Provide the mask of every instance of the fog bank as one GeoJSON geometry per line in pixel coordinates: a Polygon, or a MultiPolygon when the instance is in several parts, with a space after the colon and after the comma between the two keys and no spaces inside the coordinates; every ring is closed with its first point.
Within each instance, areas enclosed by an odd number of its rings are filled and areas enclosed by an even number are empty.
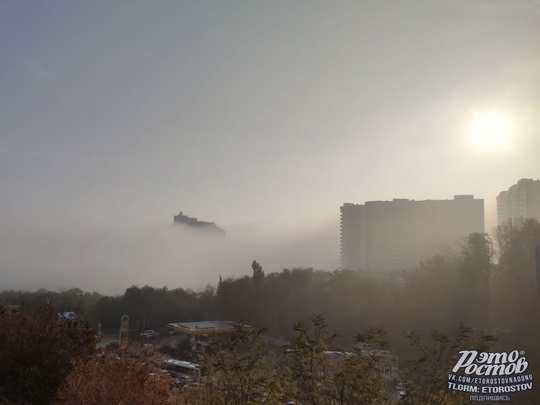
{"type": "Polygon", "coordinates": [[[13,289],[34,290],[40,288],[54,290],[78,287],[85,291],[96,291],[106,294],[120,294],[131,285],[149,285],[158,287],[202,289],[208,284],[216,286],[220,275],[224,278],[251,274],[251,261],[258,260],[267,273],[295,267],[310,267],[332,270],[339,266],[339,225],[331,223],[298,232],[270,232],[247,226],[230,226],[225,237],[173,225],[131,226],[91,229],[56,229],[27,232],[22,231],[0,234],[0,289],[13,289]]]}

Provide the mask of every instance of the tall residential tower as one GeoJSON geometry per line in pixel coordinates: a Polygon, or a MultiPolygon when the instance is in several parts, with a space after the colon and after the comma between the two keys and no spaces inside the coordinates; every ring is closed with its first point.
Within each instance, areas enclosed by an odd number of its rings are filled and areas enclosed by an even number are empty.
{"type": "Polygon", "coordinates": [[[509,190],[500,192],[497,198],[497,214],[498,224],[501,225],[509,219],[526,218],[533,218],[540,221],[540,180],[526,179],[520,179],[517,184],[511,186],[509,190]]]}
{"type": "Polygon", "coordinates": [[[391,271],[416,267],[420,261],[435,254],[444,246],[455,248],[457,244],[471,233],[484,233],[484,199],[475,199],[472,195],[455,196],[453,200],[434,200],[418,201],[403,199],[395,199],[391,201],[372,201],[361,205],[346,203],[341,208],[341,268],[375,271],[391,271]]]}

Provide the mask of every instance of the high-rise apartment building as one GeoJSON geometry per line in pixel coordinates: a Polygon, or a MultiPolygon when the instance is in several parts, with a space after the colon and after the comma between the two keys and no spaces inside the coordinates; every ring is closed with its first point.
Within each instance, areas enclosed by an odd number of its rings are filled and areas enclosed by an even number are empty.
{"type": "Polygon", "coordinates": [[[418,201],[403,199],[395,199],[391,201],[373,201],[362,204],[344,204],[341,208],[341,268],[375,271],[391,271],[417,267],[420,261],[437,253],[444,245],[454,249],[456,245],[471,233],[484,232],[484,199],[475,199],[472,195],[455,196],[453,200],[434,200],[418,201]]]}
{"type": "Polygon", "coordinates": [[[506,191],[501,191],[497,197],[497,214],[498,224],[501,225],[509,219],[526,218],[532,218],[540,220],[540,180],[526,179],[520,179],[517,184],[513,185],[506,191]]]}

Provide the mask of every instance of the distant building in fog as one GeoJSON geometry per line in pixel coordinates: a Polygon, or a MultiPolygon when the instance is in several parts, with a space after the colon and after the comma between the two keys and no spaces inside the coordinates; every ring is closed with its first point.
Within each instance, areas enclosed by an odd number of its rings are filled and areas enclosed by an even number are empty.
{"type": "Polygon", "coordinates": [[[500,192],[497,198],[497,214],[498,224],[501,225],[509,219],[526,218],[532,218],[540,220],[540,180],[526,179],[520,179],[517,184],[511,186],[509,190],[500,192]]]}
{"type": "Polygon", "coordinates": [[[180,212],[178,215],[174,216],[174,225],[182,225],[193,228],[198,229],[203,229],[211,231],[217,234],[225,235],[225,231],[217,226],[215,223],[211,222],[200,221],[196,218],[189,217],[180,212]]]}
{"type": "Polygon", "coordinates": [[[341,208],[341,268],[358,269],[373,271],[394,271],[418,266],[420,261],[437,253],[441,247],[446,245],[452,248],[471,233],[484,233],[484,199],[475,199],[473,195],[458,195],[452,200],[434,200],[418,201],[403,199],[395,199],[391,201],[373,201],[362,204],[344,204],[341,208]]]}

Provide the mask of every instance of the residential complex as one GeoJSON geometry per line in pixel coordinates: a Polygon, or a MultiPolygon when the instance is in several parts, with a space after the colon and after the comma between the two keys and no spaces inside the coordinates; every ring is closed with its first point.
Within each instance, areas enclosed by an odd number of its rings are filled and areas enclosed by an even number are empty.
{"type": "Polygon", "coordinates": [[[502,191],[497,197],[497,214],[498,224],[501,225],[509,219],[526,218],[532,218],[540,220],[540,180],[526,179],[520,179],[517,184],[513,185],[506,191],[502,191]]]}
{"type": "Polygon", "coordinates": [[[379,272],[384,271],[392,271],[417,267],[420,261],[437,253],[444,247],[456,248],[460,242],[471,233],[484,232],[484,199],[476,199],[471,195],[458,195],[452,200],[431,200],[419,201],[404,199],[395,199],[391,201],[371,201],[364,204],[344,204],[341,208],[341,267],[348,269],[360,269],[379,272]]]}

